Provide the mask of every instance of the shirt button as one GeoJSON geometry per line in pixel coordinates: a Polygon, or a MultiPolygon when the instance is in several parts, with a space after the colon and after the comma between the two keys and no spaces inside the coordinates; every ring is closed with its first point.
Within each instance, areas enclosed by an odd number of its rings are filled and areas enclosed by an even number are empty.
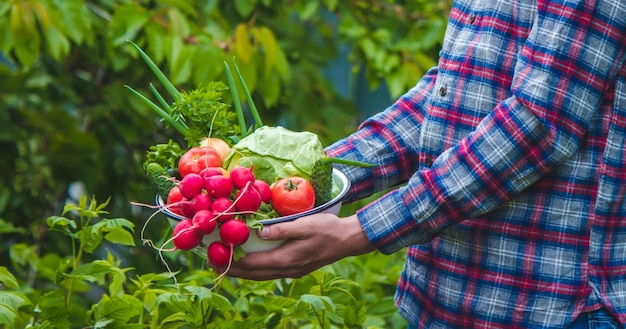
{"type": "Polygon", "coordinates": [[[439,95],[441,96],[445,96],[447,93],[447,89],[445,87],[441,87],[439,90],[439,95]]]}
{"type": "Polygon", "coordinates": [[[430,158],[426,158],[424,161],[425,166],[429,168],[432,166],[433,162],[434,161],[430,158]]]}
{"type": "Polygon", "coordinates": [[[476,15],[474,14],[470,14],[469,17],[469,21],[470,23],[474,23],[475,19],[476,19],[476,15]]]}

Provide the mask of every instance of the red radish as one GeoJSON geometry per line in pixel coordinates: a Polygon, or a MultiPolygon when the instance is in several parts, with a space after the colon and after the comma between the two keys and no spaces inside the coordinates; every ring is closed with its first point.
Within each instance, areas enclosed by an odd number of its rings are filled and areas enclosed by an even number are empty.
{"type": "Polygon", "coordinates": [[[179,202],[183,200],[183,197],[178,186],[174,186],[169,192],[167,197],[166,204],[169,206],[168,209],[170,212],[183,216],[183,213],[180,207],[180,206],[179,202]]]}
{"type": "Polygon", "coordinates": [[[233,185],[231,181],[228,177],[221,175],[215,175],[206,178],[204,182],[205,182],[205,188],[210,197],[216,198],[221,197],[226,197],[231,194],[233,189],[233,185]]]}
{"type": "Polygon", "coordinates": [[[182,220],[174,227],[173,234],[173,243],[176,249],[183,250],[189,250],[200,245],[202,238],[201,236],[197,234],[193,228],[193,224],[191,220],[187,219],[186,220],[182,220]]]}
{"type": "Polygon", "coordinates": [[[243,189],[239,190],[235,198],[235,206],[237,211],[244,212],[256,212],[260,207],[262,202],[261,197],[257,191],[249,182],[243,189]]]}
{"type": "Polygon", "coordinates": [[[239,189],[243,189],[248,182],[253,183],[255,179],[254,175],[251,168],[249,168],[242,166],[235,166],[230,172],[230,178],[234,186],[239,189]]]}
{"type": "Polygon", "coordinates": [[[211,209],[219,222],[225,222],[233,218],[233,214],[230,214],[236,211],[232,201],[226,197],[218,197],[212,202],[211,209]]]}
{"type": "Polygon", "coordinates": [[[228,266],[230,262],[232,253],[232,248],[224,243],[220,241],[214,241],[208,246],[207,251],[207,256],[210,263],[216,267],[221,268],[228,266]]]}
{"type": "Polygon", "coordinates": [[[210,210],[211,208],[211,199],[208,194],[201,192],[192,198],[191,202],[191,206],[193,213],[194,214],[201,210],[210,210]]]}
{"type": "Polygon", "coordinates": [[[191,218],[195,212],[193,207],[192,204],[192,200],[186,199],[188,198],[182,198],[184,199],[179,202],[179,207],[183,216],[186,217],[191,218]]]}
{"type": "Polygon", "coordinates": [[[200,235],[204,235],[209,234],[213,232],[217,225],[217,221],[212,211],[210,210],[200,210],[193,215],[192,221],[194,230],[200,235]]]}
{"type": "Polygon", "coordinates": [[[206,179],[208,177],[216,175],[223,175],[223,170],[219,167],[208,167],[200,171],[199,175],[204,179],[206,179]]]}
{"type": "Polygon", "coordinates": [[[180,191],[183,196],[188,199],[192,199],[196,195],[201,192],[205,185],[204,181],[199,174],[191,173],[183,177],[179,185],[180,191]]]}
{"type": "Polygon", "coordinates": [[[243,244],[247,241],[249,237],[250,231],[246,223],[240,220],[234,219],[223,223],[221,226],[219,231],[221,240],[228,245],[239,246],[243,244]]]}
{"type": "Polygon", "coordinates": [[[265,203],[270,203],[271,199],[271,189],[268,183],[262,180],[258,179],[256,179],[253,184],[254,189],[258,192],[261,198],[261,201],[265,203]]]}

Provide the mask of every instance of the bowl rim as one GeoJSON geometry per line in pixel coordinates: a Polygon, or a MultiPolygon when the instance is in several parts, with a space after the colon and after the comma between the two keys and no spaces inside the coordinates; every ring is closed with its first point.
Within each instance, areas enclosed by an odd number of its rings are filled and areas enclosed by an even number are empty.
{"type": "MultiPolygon", "coordinates": [[[[313,208],[307,211],[296,214],[274,218],[259,220],[259,223],[266,225],[284,222],[292,221],[302,217],[321,212],[341,203],[351,187],[351,183],[343,172],[333,167],[332,175],[342,183],[342,187],[338,195],[337,195],[328,202],[313,208]]],[[[169,218],[178,221],[186,219],[188,218],[177,214],[176,214],[166,209],[159,210],[169,218]]],[[[157,193],[155,199],[156,205],[160,206],[164,204],[164,201],[161,195],[157,193]]]]}

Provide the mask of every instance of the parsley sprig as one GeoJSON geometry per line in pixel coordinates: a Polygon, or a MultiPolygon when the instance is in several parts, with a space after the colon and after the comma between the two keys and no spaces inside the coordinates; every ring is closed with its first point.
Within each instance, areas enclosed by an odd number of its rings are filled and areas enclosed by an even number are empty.
{"type": "Polygon", "coordinates": [[[237,114],[229,110],[229,105],[222,101],[222,91],[228,89],[224,83],[220,82],[212,82],[208,84],[189,91],[181,93],[181,99],[174,101],[170,107],[170,114],[177,122],[184,122],[187,127],[184,136],[190,146],[197,146],[202,138],[209,136],[219,138],[225,141],[229,141],[234,136],[238,136],[239,130],[237,123],[237,114]]]}

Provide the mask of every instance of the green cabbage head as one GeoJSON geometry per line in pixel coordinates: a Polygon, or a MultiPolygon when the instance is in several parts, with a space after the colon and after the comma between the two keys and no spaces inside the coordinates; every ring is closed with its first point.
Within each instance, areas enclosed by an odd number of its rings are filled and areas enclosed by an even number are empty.
{"type": "Polygon", "coordinates": [[[256,178],[261,179],[271,184],[279,179],[294,176],[298,176],[308,179],[316,161],[325,155],[323,147],[317,135],[310,132],[295,132],[279,126],[275,127],[264,126],[257,129],[251,134],[242,139],[232,147],[230,152],[225,159],[225,167],[229,170],[236,166],[240,165],[248,167],[252,166],[256,178]]]}

